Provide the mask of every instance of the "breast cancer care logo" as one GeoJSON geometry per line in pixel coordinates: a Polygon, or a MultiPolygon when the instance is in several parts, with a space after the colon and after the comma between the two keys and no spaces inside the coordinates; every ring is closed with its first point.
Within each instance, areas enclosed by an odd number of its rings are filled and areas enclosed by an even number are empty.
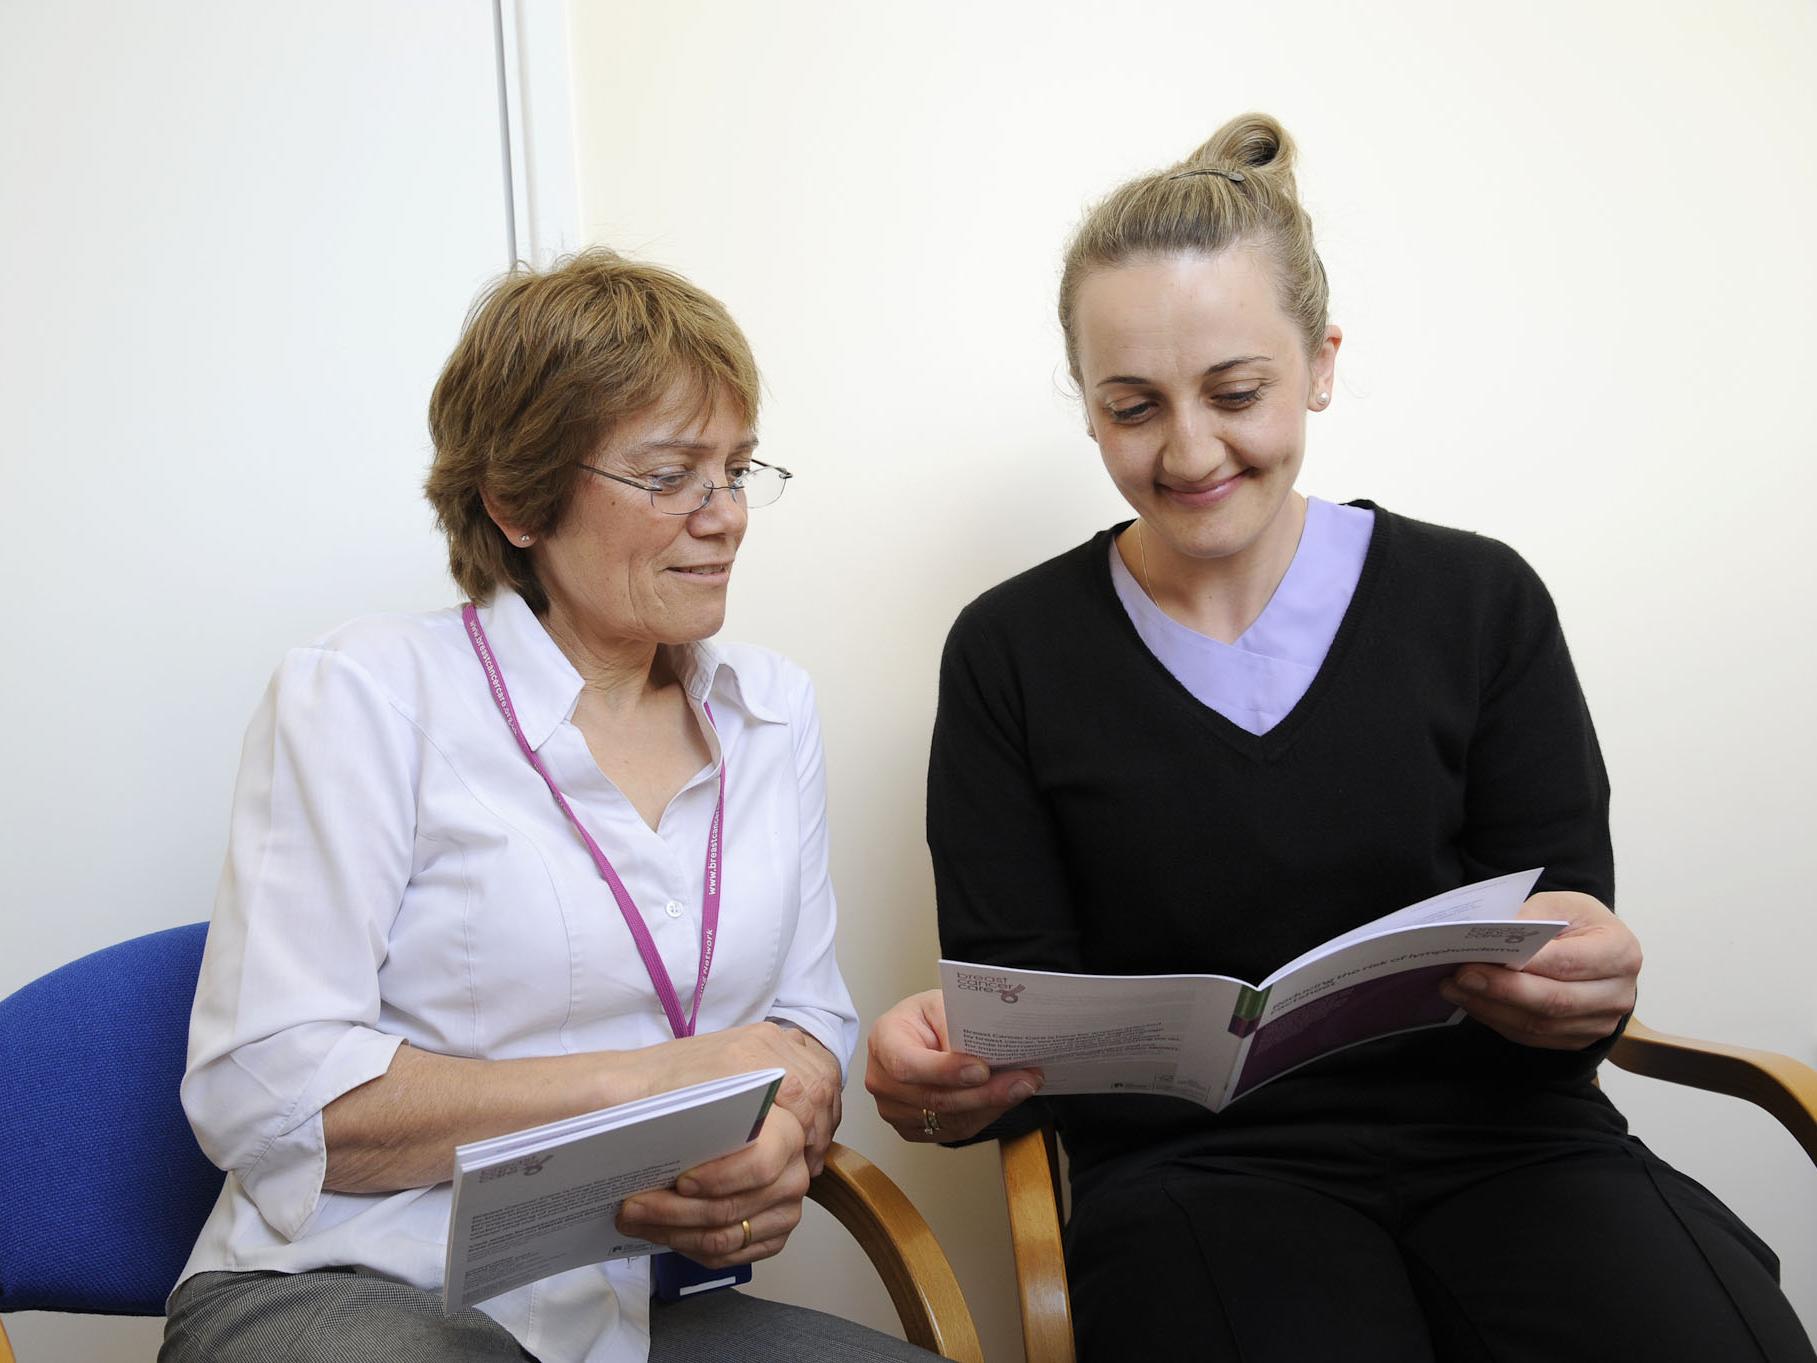
{"type": "Polygon", "coordinates": [[[553,1151],[545,1151],[500,1163],[479,1170],[475,1176],[481,1184],[512,1175],[533,1176],[540,1173],[553,1159],[553,1151]]]}
{"type": "Polygon", "coordinates": [[[1499,939],[1509,946],[1521,946],[1541,929],[1513,924],[1492,924],[1471,927],[1466,934],[1466,940],[1483,939],[1499,939]]]}
{"type": "Polygon", "coordinates": [[[1004,1003],[1012,1004],[1017,1003],[1026,986],[1020,983],[1011,985],[1007,976],[987,974],[963,970],[956,973],[956,986],[961,991],[988,993],[995,992],[1004,1003]]]}

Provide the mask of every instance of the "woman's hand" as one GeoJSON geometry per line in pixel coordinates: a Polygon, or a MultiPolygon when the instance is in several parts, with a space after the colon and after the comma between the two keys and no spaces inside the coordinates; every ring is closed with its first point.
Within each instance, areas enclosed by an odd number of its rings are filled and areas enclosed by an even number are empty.
{"type": "Polygon", "coordinates": [[[747,1148],[682,1173],[674,1189],[639,1193],[623,1205],[615,1223],[622,1232],[665,1245],[713,1269],[746,1263],[778,1254],[801,1218],[801,1204],[810,1183],[804,1130],[788,1109],[774,1104],[767,1115],[757,1140],[747,1148]]]}
{"type": "Polygon", "coordinates": [[[652,1094],[751,1070],[780,1067],[788,1072],[775,1101],[795,1116],[804,1134],[805,1157],[810,1174],[818,1175],[842,1115],[842,1087],[839,1061],[806,1031],[763,1022],[659,1044],[637,1053],[646,1066],[644,1091],[652,1094]]]}
{"type": "Polygon", "coordinates": [[[1521,971],[1490,964],[1469,964],[1441,986],[1441,995],[1510,1041],[1543,1048],[1578,1050],[1610,1035],[1634,1005],[1643,952],[1634,934],[1606,907],[1589,895],[1572,892],[1544,892],[1530,897],[1518,912],[1520,917],[1569,921],[1571,926],[1541,949],[1521,971]]]}
{"type": "Polygon", "coordinates": [[[943,996],[937,988],[904,999],[879,1018],[869,1037],[866,1087],[875,1099],[879,1114],[907,1140],[948,1141],[967,1139],[1040,1089],[1042,1077],[1038,1070],[1020,1069],[993,1075],[983,1060],[949,1050],[943,996]]]}

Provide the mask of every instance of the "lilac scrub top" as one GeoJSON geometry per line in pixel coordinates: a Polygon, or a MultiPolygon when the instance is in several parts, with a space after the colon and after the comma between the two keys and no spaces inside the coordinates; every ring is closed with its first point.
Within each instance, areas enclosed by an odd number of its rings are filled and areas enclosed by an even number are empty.
{"type": "Polygon", "coordinates": [[[1122,561],[1114,537],[1110,546],[1110,569],[1117,594],[1144,644],[1179,682],[1201,702],[1251,734],[1262,735],[1284,718],[1304,695],[1325,658],[1358,584],[1374,527],[1374,511],[1308,498],[1302,535],[1289,568],[1262,613],[1233,644],[1224,644],[1174,620],[1157,607],[1122,561]]]}

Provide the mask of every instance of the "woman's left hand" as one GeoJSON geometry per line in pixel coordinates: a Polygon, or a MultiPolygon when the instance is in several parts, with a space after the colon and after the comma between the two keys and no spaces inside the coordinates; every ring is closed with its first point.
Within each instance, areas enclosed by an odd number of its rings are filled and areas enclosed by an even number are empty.
{"type": "Polygon", "coordinates": [[[1642,955],[1638,939],[1613,912],[1589,895],[1573,892],[1543,892],[1528,898],[1519,912],[1519,917],[1569,921],[1570,926],[1540,950],[1524,968],[1517,970],[1491,964],[1467,964],[1440,987],[1442,996],[1511,1041],[1541,1048],[1578,1050],[1607,1037],[1634,1006],[1642,955]]]}
{"type": "Polygon", "coordinates": [[[778,1253],[799,1221],[810,1179],[804,1154],[806,1139],[799,1121],[784,1106],[773,1104],[756,1141],[742,1150],[682,1173],[675,1188],[637,1194],[622,1207],[616,1222],[622,1232],[665,1245],[712,1269],[752,1262],[778,1253]]]}

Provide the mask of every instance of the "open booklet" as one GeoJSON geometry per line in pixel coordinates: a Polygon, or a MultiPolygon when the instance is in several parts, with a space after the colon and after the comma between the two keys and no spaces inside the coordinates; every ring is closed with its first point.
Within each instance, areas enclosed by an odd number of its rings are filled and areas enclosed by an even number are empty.
{"type": "Polygon", "coordinates": [[[950,1045],[1002,1069],[1036,1065],[1044,1071],[1043,1095],[1124,1092],[1189,1097],[1216,1112],[1266,1081],[1340,1049],[1391,1034],[1460,1021],[1464,1013],[1443,999],[1437,986],[1465,962],[1521,967],[1567,923],[1514,917],[1541,872],[1536,869],[1468,885],[1396,911],[1338,936],[1287,963],[1257,985],[1216,975],[1103,976],[1034,971],[942,960],[940,967],[950,1045]]]}
{"type": "Polygon", "coordinates": [[[661,1252],[662,1247],[621,1233],[614,1223],[621,1204],[638,1193],[672,1186],[683,1171],[739,1150],[755,1138],[785,1076],[784,1069],[770,1068],[703,1083],[456,1148],[443,1303],[449,1311],[462,1309],[519,1286],[578,1266],[661,1252]]]}

